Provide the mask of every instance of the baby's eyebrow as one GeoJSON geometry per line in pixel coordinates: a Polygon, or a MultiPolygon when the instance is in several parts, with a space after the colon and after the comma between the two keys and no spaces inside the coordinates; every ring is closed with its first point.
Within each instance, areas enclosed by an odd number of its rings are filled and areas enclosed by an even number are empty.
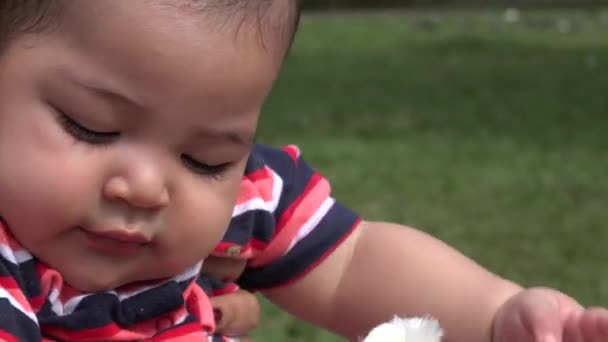
{"type": "Polygon", "coordinates": [[[119,91],[114,91],[108,86],[91,80],[79,78],[69,72],[65,72],[61,74],[64,79],[75,85],[83,88],[90,92],[107,99],[120,102],[125,103],[138,108],[145,108],[142,104],[133,97],[128,96],[123,93],[119,91]]]}
{"type": "Polygon", "coordinates": [[[216,129],[208,127],[204,127],[199,129],[196,133],[197,136],[204,139],[222,140],[226,141],[246,147],[253,145],[257,139],[257,136],[255,132],[245,132],[229,130],[224,130],[216,129]]]}

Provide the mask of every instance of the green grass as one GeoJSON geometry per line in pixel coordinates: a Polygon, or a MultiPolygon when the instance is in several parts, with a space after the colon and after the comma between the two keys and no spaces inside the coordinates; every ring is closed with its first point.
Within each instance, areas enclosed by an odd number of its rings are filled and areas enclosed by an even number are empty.
{"type": "MultiPolygon", "coordinates": [[[[442,238],[491,269],[526,285],[553,284],[577,297],[584,303],[608,305],[608,278],[603,274],[608,263],[608,183],[606,179],[608,167],[608,39],[608,12],[573,11],[525,12],[518,23],[505,23],[500,12],[426,12],[373,15],[322,15],[306,18],[292,56],[264,114],[261,127],[262,142],[275,144],[298,143],[309,161],[333,181],[335,196],[367,217],[411,224],[442,238]]],[[[334,337],[288,317],[265,301],[263,324],[253,335],[260,341],[341,341],[334,337]]]]}

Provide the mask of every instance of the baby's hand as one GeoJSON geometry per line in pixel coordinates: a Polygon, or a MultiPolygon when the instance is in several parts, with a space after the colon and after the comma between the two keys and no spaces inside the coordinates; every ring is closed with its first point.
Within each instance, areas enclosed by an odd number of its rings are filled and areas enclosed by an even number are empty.
{"type": "MultiPolygon", "coordinates": [[[[214,313],[216,317],[216,332],[228,336],[244,336],[248,334],[257,327],[261,315],[259,302],[253,294],[243,290],[240,290],[236,292],[219,296],[209,297],[214,308],[214,313]]],[[[246,341],[244,338],[242,341],[246,341]]]]}
{"type": "Polygon", "coordinates": [[[505,303],[496,314],[494,324],[494,335],[493,342],[604,342],[608,341],[608,310],[604,308],[595,308],[585,309],[572,298],[556,290],[544,288],[527,289],[516,295],[505,303]]]}

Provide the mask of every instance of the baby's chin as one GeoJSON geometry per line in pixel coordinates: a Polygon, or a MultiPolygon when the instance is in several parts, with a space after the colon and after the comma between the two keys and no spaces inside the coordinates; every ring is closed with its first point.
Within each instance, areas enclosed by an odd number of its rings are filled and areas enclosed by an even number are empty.
{"type": "Polygon", "coordinates": [[[101,270],[92,268],[84,270],[73,269],[60,271],[64,282],[69,286],[85,293],[105,292],[133,286],[140,285],[144,283],[148,284],[162,281],[162,279],[141,278],[131,274],[127,274],[123,275],[116,272],[104,272],[101,270]]]}
{"type": "Polygon", "coordinates": [[[138,280],[122,279],[115,276],[104,276],[91,271],[91,274],[84,274],[77,272],[74,274],[70,272],[64,272],[62,275],[64,281],[67,285],[85,293],[105,292],[117,289],[125,286],[138,280]]]}
{"type": "Polygon", "coordinates": [[[85,267],[78,269],[73,267],[68,270],[59,270],[65,284],[83,293],[93,293],[113,291],[129,291],[146,286],[154,286],[167,281],[169,279],[173,278],[186,270],[176,273],[166,269],[164,273],[158,272],[151,274],[142,269],[142,272],[129,272],[124,269],[122,274],[115,269],[106,269],[85,267]]]}

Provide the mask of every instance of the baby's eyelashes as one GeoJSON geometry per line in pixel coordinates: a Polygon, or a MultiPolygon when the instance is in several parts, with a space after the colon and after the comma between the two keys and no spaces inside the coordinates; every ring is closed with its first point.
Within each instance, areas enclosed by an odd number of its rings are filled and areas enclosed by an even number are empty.
{"type": "Polygon", "coordinates": [[[102,132],[91,129],[85,126],[61,111],[57,109],[55,109],[57,113],[57,118],[60,124],[67,133],[79,141],[85,142],[94,145],[105,145],[113,142],[120,137],[120,132],[102,132]]]}

